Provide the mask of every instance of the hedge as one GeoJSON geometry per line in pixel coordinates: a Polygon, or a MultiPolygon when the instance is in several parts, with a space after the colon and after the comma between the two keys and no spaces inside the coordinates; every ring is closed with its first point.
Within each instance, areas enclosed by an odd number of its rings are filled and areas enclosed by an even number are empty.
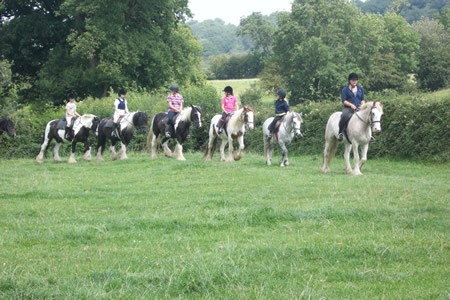
{"type": "MultiPolygon", "coordinates": [[[[373,95],[371,99],[383,100],[384,106],[384,114],[382,118],[382,132],[375,134],[377,142],[369,148],[369,157],[393,157],[431,161],[446,162],[450,160],[449,142],[450,138],[450,90],[446,90],[431,94],[416,94],[404,96],[396,95],[394,97],[381,94],[373,95]]],[[[23,157],[34,158],[38,153],[46,123],[52,119],[61,118],[64,113],[64,107],[53,107],[49,106],[38,109],[32,106],[27,106],[10,114],[16,126],[17,137],[11,138],[4,134],[0,138],[0,158],[23,157]]],[[[329,116],[335,111],[341,110],[341,103],[337,101],[310,102],[291,107],[292,110],[303,113],[304,122],[301,129],[305,137],[294,141],[289,147],[290,154],[321,154],[323,150],[325,127],[329,116]]],[[[185,99],[185,106],[190,104],[201,105],[203,113],[203,127],[199,129],[191,128],[191,138],[185,142],[184,147],[185,151],[203,151],[208,139],[209,124],[212,117],[220,112],[220,98],[215,89],[209,85],[201,87],[190,87],[181,91],[185,99]]],[[[149,117],[149,129],[152,118],[156,113],[167,109],[166,94],[152,94],[145,92],[129,92],[127,98],[130,111],[140,110],[146,112],[149,117]]],[[[266,118],[273,116],[273,108],[270,103],[257,108],[255,112],[255,130],[247,132],[245,138],[246,150],[263,154],[262,124],[266,118]]],[[[99,99],[90,98],[78,103],[78,112],[83,113],[92,113],[102,118],[112,115],[115,96],[99,99]]],[[[129,146],[130,151],[146,151],[146,135],[138,134],[129,146]]],[[[70,145],[66,144],[61,150],[62,155],[68,155],[70,145]]],[[[343,147],[339,146],[338,155],[342,154],[343,147]]],[[[95,139],[91,135],[91,142],[95,147],[95,139]]],[[[52,155],[49,149],[47,156],[52,155]]],[[[79,150],[83,149],[80,143],[79,150]]]]}

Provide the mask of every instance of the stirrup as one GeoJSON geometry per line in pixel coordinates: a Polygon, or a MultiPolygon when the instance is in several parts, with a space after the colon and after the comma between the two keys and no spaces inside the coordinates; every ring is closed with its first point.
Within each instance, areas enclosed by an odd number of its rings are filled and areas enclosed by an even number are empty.
{"type": "Polygon", "coordinates": [[[344,133],[342,132],[340,134],[339,132],[337,139],[339,140],[337,141],[342,141],[344,137],[344,133]]]}
{"type": "Polygon", "coordinates": [[[369,143],[371,144],[375,144],[376,142],[375,138],[372,136],[371,135],[369,143]]]}

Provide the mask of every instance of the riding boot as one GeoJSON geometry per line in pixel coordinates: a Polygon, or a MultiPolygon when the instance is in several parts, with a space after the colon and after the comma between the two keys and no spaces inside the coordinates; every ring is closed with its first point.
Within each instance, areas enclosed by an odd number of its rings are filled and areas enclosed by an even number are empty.
{"type": "Polygon", "coordinates": [[[71,133],[70,135],[71,128],[67,126],[65,129],[65,133],[64,138],[69,141],[71,141],[71,133]]]}
{"type": "Polygon", "coordinates": [[[165,129],[165,136],[166,138],[170,138],[171,137],[170,132],[170,125],[166,124],[165,129]]]}
{"type": "Polygon", "coordinates": [[[369,143],[371,144],[375,144],[376,142],[375,138],[372,136],[371,135],[369,143]]]}
{"type": "Polygon", "coordinates": [[[339,132],[338,137],[337,136],[338,141],[342,141],[344,137],[344,136],[343,132],[339,132]]]}
{"type": "Polygon", "coordinates": [[[218,134],[221,134],[223,130],[224,120],[222,119],[220,119],[218,125],[217,123],[218,130],[218,134]]]}
{"type": "Polygon", "coordinates": [[[113,122],[113,129],[111,135],[113,137],[118,137],[117,134],[117,130],[118,124],[113,122]]]}

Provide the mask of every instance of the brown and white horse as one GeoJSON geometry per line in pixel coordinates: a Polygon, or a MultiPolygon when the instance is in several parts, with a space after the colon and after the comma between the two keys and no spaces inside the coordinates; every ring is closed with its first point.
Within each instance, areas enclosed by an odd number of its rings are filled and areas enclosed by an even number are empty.
{"type": "MultiPolygon", "coordinates": [[[[345,149],[344,156],[347,174],[362,175],[361,170],[362,167],[367,160],[367,154],[372,131],[377,132],[381,132],[381,118],[383,114],[383,107],[382,102],[377,102],[373,101],[373,103],[366,103],[361,107],[359,111],[355,112],[349,121],[347,128],[348,140],[344,137],[345,149]],[[350,162],[350,153],[353,149],[354,165],[354,169],[352,169],[350,162]],[[361,144],[361,161],[359,155],[359,147],[361,144]]],[[[341,115],[341,112],[335,112],[330,117],[327,123],[325,134],[325,144],[323,156],[323,164],[320,171],[325,173],[330,172],[329,164],[334,156],[339,141],[337,139],[339,128],[339,123],[341,115]]]]}
{"type": "MultiPolygon", "coordinates": [[[[100,120],[99,118],[91,114],[85,114],[75,120],[73,128],[74,133],[72,141],[72,150],[68,162],[71,163],[76,163],[75,156],[75,150],[77,142],[83,142],[85,146],[84,160],[91,161],[91,150],[88,139],[91,130],[95,133],[100,120]]],[[[44,134],[43,144],[41,145],[40,152],[36,158],[37,163],[42,163],[44,159],[44,155],[52,139],[56,139],[56,144],[54,148],[54,161],[61,161],[59,154],[59,149],[62,143],[66,142],[65,135],[65,131],[66,123],[61,120],[53,120],[47,123],[44,134]]]]}
{"type": "Polygon", "coordinates": [[[220,161],[232,161],[241,159],[243,155],[244,143],[245,126],[247,125],[250,130],[254,130],[254,107],[243,106],[242,108],[233,113],[233,114],[219,136],[217,125],[221,119],[221,115],[216,115],[212,118],[209,133],[209,139],[205,155],[205,160],[211,160],[216,149],[218,136],[222,141],[220,148],[220,161]],[[239,148],[233,159],[233,140],[237,139],[239,143],[239,148]],[[226,160],[225,157],[224,150],[227,142],[229,146],[228,151],[228,157],[226,160]]]}

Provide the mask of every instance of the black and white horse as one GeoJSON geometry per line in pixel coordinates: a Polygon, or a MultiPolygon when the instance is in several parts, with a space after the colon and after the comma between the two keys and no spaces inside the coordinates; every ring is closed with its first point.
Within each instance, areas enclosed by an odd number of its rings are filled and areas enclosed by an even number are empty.
{"type": "MultiPolygon", "coordinates": [[[[89,162],[91,159],[91,150],[88,139],[90,130],[91,130],[95,133],[100,120],[99,118],[91,114],[86,114],[77,118],[74,123],[73,128],[74,134],[73,134],[71,154],[68,161],[70,163],[76,163],[75,154],[76,144],[79,142],[83,142],[85,146],[84,154],[83,158],[89,162]]],[[[48,122],[45,129],[44,137],[40,152],[36,158],[37,163],[42,163],[44,159],[44,155],[52,139],[56,139],[56,144],[53,151],[54,153],[54,161],[61,161],[59,154],[59,149],[62,143],[69,141],[65,139],[65,132],[66,122],[62,120],[53,120],[48,122]]]]}
{"type": "Polygon", "coordinates": [[[107,139],[111,140],[110,150],[112,155],[112,160],[121,159],[127,159],[126,149],[131,140],[134,136],[136,128],[144,134],[147,130],[148,117],[145,112],[130,112],[120,120],[120,138],[116,136],[112,136],[113,128],[113,118],[108,118],[102,119],[98,128],[97,145],[97,156],[96,160],[102,162],[103,161],[103,154],[107,139]],[[115,145],[119,140],[121,144],[121,149],[116,154],[115,145]]]}
{"type": "Polygon", "coordinates": [[[4,118],[0,120],[0,135],[2,135],[4,131],[5,132],[11,137],[15,137],[16,135],[14,125],[11,119],[7,118],[4,118]]]}
{"type": "MultiPolygon", "coordinates": [[[[190,123],[193,122],[198,129],[202,126],[201,117],[202,112],[199,106],[192,105],[185,108],[176,116],[173,121],[175,124],[171,130],[171,138],[176,138],[177,144],[173,156],[180,160],[186,160],[182,152],[182,145],[189,133],[190,123]]],[[[158,139],[161,134],[164,136],[162,143],[165,156],[172,157],[172,152],[167,145],[169,140],[170,139],[165,137],[165,125],[167,121],[168,112],[161,112],[154,116],[152,122],[152,126],[147,141],[147,145],[151,153],[151,159],[157,158],[158,139]]]]}

